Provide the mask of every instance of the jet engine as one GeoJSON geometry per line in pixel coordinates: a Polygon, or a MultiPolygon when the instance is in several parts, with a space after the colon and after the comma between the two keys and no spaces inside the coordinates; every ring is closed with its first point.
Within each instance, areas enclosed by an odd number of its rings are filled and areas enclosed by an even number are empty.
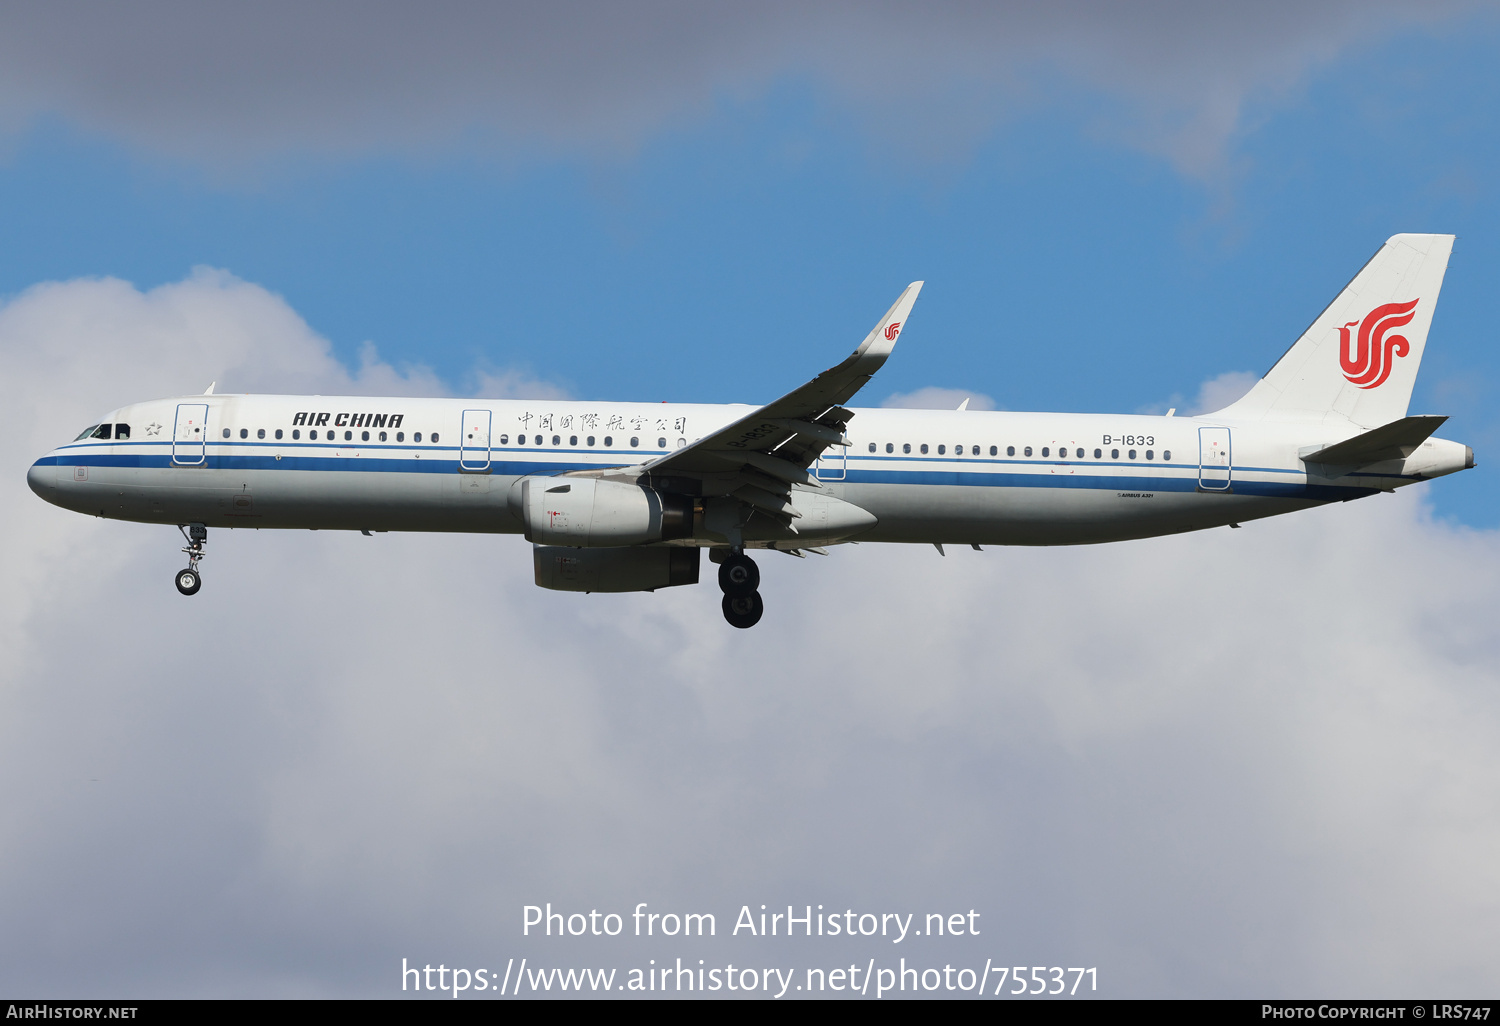
{"type": "Polygon", "coordinates": [[[695,547],[603,548],[579,548],[563,546],[534,545],[535,582],[538,586],[552,590],[583,592],[620,592],[653,591],[659,588],[699,583],[700,549],[695,547]]]}
{"type": "Polygon", "coordinates": [[[693,506],[690,498],[665,494],[637,484],[580,477],[529,477],[520,479],[518,491],[512,491],[511,502],[518,502],[526,538],[536,544],[578,547],[608,547],[636,545],[688,537],[693,531],[693,506]]]}

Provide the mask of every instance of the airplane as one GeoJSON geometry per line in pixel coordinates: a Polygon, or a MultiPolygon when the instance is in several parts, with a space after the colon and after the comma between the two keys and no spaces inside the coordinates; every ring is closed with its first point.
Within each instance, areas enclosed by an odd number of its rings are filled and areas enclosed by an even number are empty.
{"type": "Polygon", "coordinates": [[[209,527],[521,534],[533,544],[535,584],[570,592],[632,592],[699,583],[701,550],[717,565],[723,615],[734,628],[752,628],[765,611],[753,551],[825,554],[831,544],[878,542],[981,546],[1093,544],[1208,529],[1364,497],[1474,467],[1473,448],[1433,436],[1447,417],[1406,415],[1454,236],[1393,235],[1247,395],[1221,410],[1201,416],[992,412],[846,407],[891,355],[924,283],[913,281],[849,358],[765,406],[328,396],[204,394],[153,400],[118,408],[34,463],[26,479],[46,501],[83,514],[179,527],[189,564],[175,579],[182,595],[197,594],[209,527]]]}

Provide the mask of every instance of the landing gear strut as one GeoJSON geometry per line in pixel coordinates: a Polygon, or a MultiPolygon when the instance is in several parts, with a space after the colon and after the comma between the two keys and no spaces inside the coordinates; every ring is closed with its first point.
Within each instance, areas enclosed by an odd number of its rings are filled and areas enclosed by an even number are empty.
{"type": "Polygon", "coordinates": [[[201,577],[198,570],[199,564],[205,555],[204,550],[207,537],[206,525],[199,523],[178,526],[188,544],[181,551],[189,556],[189,566],[176,574],[176,586],[181,594],[189,596],[197,593],[201,586],[201,577]]]}
{"type": "Polygon", "coordinates": [[[735,551],[721,565],[719,571],[719,583],[724,595],[722,610],[727,622],[735,628],[746,629],[755,625],[763,616],[764,604],[757,591],[760,580],[759,570],[755,562],[742,551],[735,551]]]}

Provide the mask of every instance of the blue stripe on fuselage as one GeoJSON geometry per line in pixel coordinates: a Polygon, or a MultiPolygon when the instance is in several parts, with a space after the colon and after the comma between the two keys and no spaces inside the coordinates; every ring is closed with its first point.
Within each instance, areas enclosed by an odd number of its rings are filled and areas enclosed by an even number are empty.
{"type": "MultiPolygon", "coordinates": [[[[931,485],[974,487],[1057,488],[1111,491],[1194,492],[1198,490],[1198,466],[1189,464],[1161,464],[1153,468],[1123,462],[1066,463],[1001,459],[970,459],[964,464],[992,468],[984,470],[920,469],[922,463],[948,463],[952,460],[859,457],[848,462],[891,464],[873,469],[848,465],[845,477],[828,483],[931,485]],[[1076,473],[1071,470],[1098,467],[1135,473],[1076,473]],[[1066,473],[1041,468],[1068,468],[1066,473]]],[[[400,452],[403,456],[319,456],[288,454],[286,445],[272,442],[217,443],[212,448],[242,451],[208,453],[201,464],[173,464],[169,442],[144,443],[144,447],[160,450],[125,454],[98,452],[105,446],[71,445],[37,461],[36,465],[177,469],[187,472],[199,469],[241,469],[318,472],[458,474],[458,447],[360,446],[362,451],[379,453],[400,452]]],[[[1381,489],[1365,486],[1309,485],[1300,471],[1283,468],[1234,467],[1235,474],[1285,474],[1300,480],[1279,482],[1233,477],[1233,493],[1241,495],[1332,501],[1365,496],[1381,489]]],[[[530,456],[538,450],[492,450],[489,472],[498,475],[556,474],[578,470],[598,469],[605,464],[577,459],[577,455],[615,455],[597,450],[547,450],[560,459],[506,459],[505,456],[530,456]]],[[[302,444],[296,449],[338,451],[348,447],[302,444]]]]}

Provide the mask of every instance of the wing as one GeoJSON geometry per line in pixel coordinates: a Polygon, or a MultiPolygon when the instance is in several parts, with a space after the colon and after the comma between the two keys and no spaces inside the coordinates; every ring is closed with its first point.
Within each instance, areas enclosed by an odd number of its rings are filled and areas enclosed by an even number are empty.
{"type": "Polygon", "coordinates": [[[854,414],[842,406],[860,390],[888,358],[924,283],[920,281],[910,284],[851,356],[788,394],[692,444],[632,470],[666,490],[700,496],[730,496],[778,520],[796,534],[792,521],[801,516],[792,504],[791,485],[820,486],[808,469],[830,445],[845,445],[844,432],[854,414]]]}
{"type": "Polygon", "coordinates": [[[748,468],[787,481],[812,480],[806,470],[829,445],[843,445],[844,428],[854,415],[841,407],[861,389],[888,358],[924,283],[920,281],[911,283],[857,349],[841,363],[784,396],[688,446],[643,466],[652,476],[716,474],[748,468]]]}

